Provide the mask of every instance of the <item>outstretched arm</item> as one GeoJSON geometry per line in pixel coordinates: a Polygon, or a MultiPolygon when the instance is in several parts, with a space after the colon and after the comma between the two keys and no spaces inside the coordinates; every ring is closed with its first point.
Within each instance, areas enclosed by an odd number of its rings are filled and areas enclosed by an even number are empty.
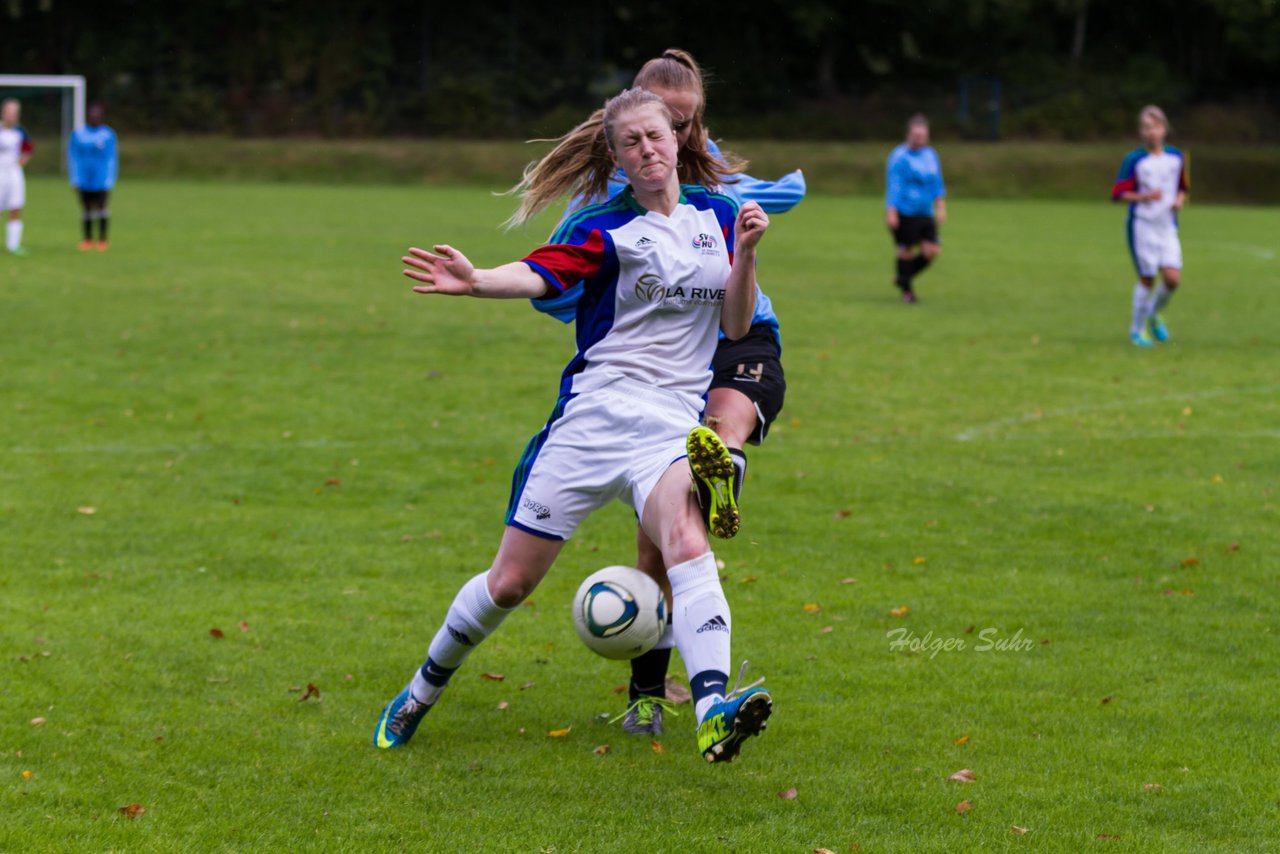
{"type": "Polygon", "coordinates": [[[757,202],[748,202],[739,212],[735,225],[735,250],[721,314],[721,327],[726,337],[733,340],[743,337],[749,331],[755,310],[757,288],[756,275],[756,249],[769,225],[769,218],[757,202]]]}
{"type": "Polygon", "coordinates": [[[465,255],[448,245],[434,245],[434,252],[414,247],[401,260],[407,267],[402,271],[405,276],[421,283],[412,289],[417,293],[507,299],[523,298],[532,299],[545,297],[549,289],[544,279],[521,261],[489,269],[476,269],[465,255]]]}

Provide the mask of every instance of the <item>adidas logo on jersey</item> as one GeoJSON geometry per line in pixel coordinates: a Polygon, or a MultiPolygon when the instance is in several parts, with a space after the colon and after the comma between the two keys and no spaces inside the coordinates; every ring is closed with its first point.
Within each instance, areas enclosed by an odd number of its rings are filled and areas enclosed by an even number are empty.
{"type": "Polygon", "coordinates": [[[641,236],[636,242],[634,247],[639,248],[654,245],[657,242],[645,236],[641,236]]]}
{"type": "Polygon", "coordinates": [[[718,615],[705,622],[697,631],[698,634],[710,631],[728,631],[728,625],[722,616],[718,615]]]}

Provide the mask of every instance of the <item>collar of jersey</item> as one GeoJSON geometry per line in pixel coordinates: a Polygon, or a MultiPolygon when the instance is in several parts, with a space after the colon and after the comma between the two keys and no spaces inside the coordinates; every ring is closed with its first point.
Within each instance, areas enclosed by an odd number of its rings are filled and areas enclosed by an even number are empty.
{"type": "MultiPolygon", "coordinates": [[[[628,184],[621,194],[625,203],[632,210],[636,213],[641,216],[647,215],[650,211],[642,206],[634,197],[634,191],[632,186],[628,184]]],[[[683,185],[681,185],[678,200],[678,204],[686,204],[687,200],[684,191],[683,185]]]]}

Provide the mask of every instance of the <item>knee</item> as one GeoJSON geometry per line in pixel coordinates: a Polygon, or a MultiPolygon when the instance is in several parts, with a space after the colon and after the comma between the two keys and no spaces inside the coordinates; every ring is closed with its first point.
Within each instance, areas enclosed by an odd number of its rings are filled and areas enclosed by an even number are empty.
{"type": "Polygon", "coordinates": [[[931,261],[937,258],[941,252],[941,247],[938,245],[928,245],[923,247],[922,248],[922,253],[927,260],[931,261]]]}
{"type": "Polygon", "coordinates": [[[495,604],[503,608],[513,608],[521,604],[532,592],[536,584],[522,573],[513,565],[498,561],[490,568],[487,578],[488,591],[495,604]]]}
{"type": "Polygon", "coordinates": [[[1166,288],[1171,291],[1176,289],[1180,283],[1180,272],[1171,270],[1163,273],[1162,278],[1166,288]]]}
{"type": "Polygon", "coordinates": [[[709,547],[706,531],[699,516],[695,515],[672,527],[663,555],[666,559],[667,566],[675,566],[701,556],[709,551],[709,547]]]}

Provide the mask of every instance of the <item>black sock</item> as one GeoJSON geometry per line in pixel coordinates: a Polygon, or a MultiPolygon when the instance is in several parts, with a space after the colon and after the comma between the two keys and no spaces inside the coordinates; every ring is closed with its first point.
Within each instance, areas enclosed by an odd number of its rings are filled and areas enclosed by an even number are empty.
{"type": "Polygon", "coordinates": [[[914,259],[908,258],[907,259],[897,258],[896,267],[897,272],[895,282],[900,289],[904,291],[910,291],[911,287],[911,280],[914,274],[914,259]]]}
{"type": "Polygon", "coordinates": [[[665,683],[672,650],[668,648],[655,648],[631,661],[632,674],[629,689],[630,702],[635,702],[640,696],[665,697],[665,683]]]}
{"type": "Polygon", "coordinates": [[[745,479],[745,475],[747,466],[747,458],[744,451],[738,448],[727,448],[733,461],[735,466],[734,491],[735,502],[740,501],[742,486],[745,479]]]}
{"type": "Polygon", "coordinates": [[[83,215],[82,219],[83,233],[83,239],[87,241],[92,238],[92,219],[90,214],[86,211],[83,215]]]}
{"type": "Polygon", "coordinates": [[[100,214],[99,221],[99,240],[103,242],[107,242],[108,228],[108,221],[109,217],[105,211],[100,214]]]}
{"type": "Polygon", "coordinates": [[[931,259],[927,258],[924,254],[916,255],[912,260],[912,276],[918,275],[920,273],[931,263],[931,259]]]}

